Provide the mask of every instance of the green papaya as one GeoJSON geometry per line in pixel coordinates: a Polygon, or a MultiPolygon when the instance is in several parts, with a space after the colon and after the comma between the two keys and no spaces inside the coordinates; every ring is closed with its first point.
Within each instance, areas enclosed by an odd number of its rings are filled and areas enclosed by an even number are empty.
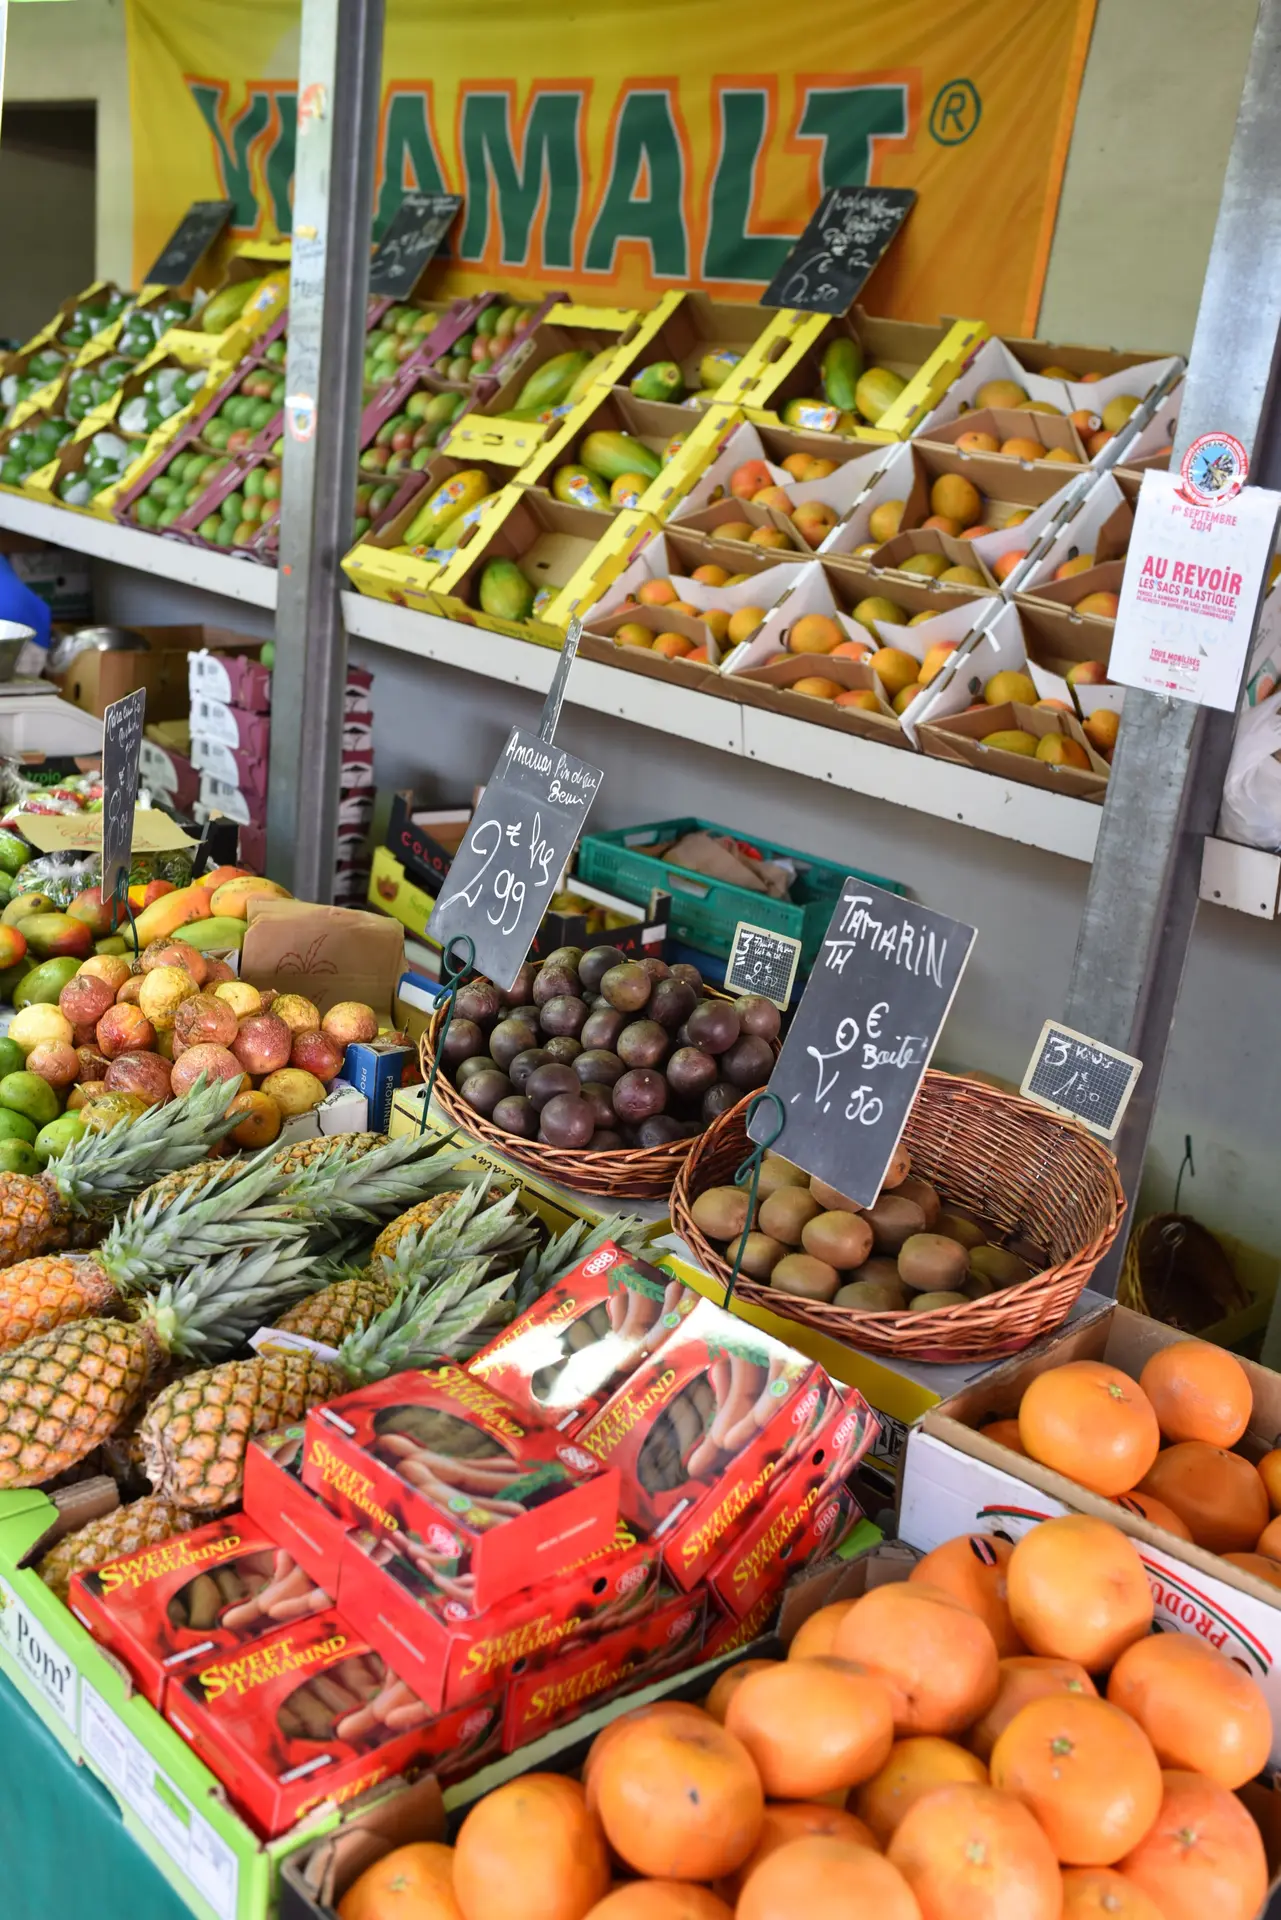
{"type": "Polygon", "coordinates": [[[405,531],[404,542],[408,546],[431,545],[436,534],[453,518],[478,501],[487,497],[491,491],[490,482],[482,470],[462,470],[449,477],[434,490],[405,531]]]}
{"type": "Polygon", "coordinates": [[[587,435],[579,449],[579,456],[583,465],[610,483],[623,474],[644,474],[650,479],[657,478],[661,468],[661,458],[641,441],[630,435],[614,432],[598,431],[587,435]]]}
{"type": "Polygon", "coordinates": [[[853,410],[856,404],[857,385],[864,371],[863,356],[858,343],[850,337],[838,337],[829,343],[822,356],[821,373],[824,394],[829,403],[843,411],[853,410]]]}
{"type": "Polygon", "coordinates": [[[210,334],[219,334],[239,318],[245,307],[262,284],[262,277],[238,282],[213,295],[202,310],[201,321],[202,330],[210,334]]]}
{"type": "Polygon", "coordinates": [[[485,565],[480,577],[478,595],[480,608],[491,616],[514,621],[523,621],[529,616],[535,602],[535,589],[518,567],[510,560],[494,560],[485,565]]]}
{"type": "Polygon", "coordinates": [[[593,356],[586,351],[574,349],[555,356],[545,362],[527,379],[516,400],[517,409],[541,409],[558,405],[564,400],[577,377],[590,363],[593,356]]]}
{"type": "Polygon", "coordinates": [[[897,400],[906,388],[907,382],[889,369],[873,366],[859,378],[856,391],[856,404],[858,412],[871,424],[876,424],[897,400]]]}
{"type": "Polygon", "coordinates": [[[701,388],[707,391],[715,392],[723,385],[743,356],[736,351],[728,349],[715,349],[702,356],[699,369],[701,388]]]}
{"type": "Polygon", "coordinates": [[[630,381],[630,391],[638,400],[677,403],[684,397],[685,386],[680,367],[671,361],[654,363],[640,370],[630,381]]]}
{"type": "Polygon", "coordinates": [[[612,346],[595,355],[576,377],[565,396],[565,403],[573,407],[584,399],[594,385],[603,380],[608,367],[617,355],[618,347],[612,346]]]}
{"type": "Polygon", "coordinates": [[[552,480],[552,494],[558,501],[596,510],[609,510],[609,489],[601,476],[580,465],[566,465],[557,469],[552,480]]]}

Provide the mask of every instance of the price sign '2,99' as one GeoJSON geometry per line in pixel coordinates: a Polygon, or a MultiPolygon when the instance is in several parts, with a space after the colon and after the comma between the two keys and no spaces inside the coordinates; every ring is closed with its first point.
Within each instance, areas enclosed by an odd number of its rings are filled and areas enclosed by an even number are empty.
{"type": "Polygon", "coordinates": [[[454,937],[467,934],[475,944],[475,967],[505,990],[514,982],[602,782],[603,772],[532,733],[514,728],[439,895],[428,930],[446,951],[454,937]]]}

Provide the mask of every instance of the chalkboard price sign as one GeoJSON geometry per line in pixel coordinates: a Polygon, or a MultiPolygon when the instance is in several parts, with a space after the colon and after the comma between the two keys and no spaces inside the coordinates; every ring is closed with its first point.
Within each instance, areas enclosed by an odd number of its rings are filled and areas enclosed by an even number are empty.
{"type": "Polygon", "coordinates": [[[475,945],[475,967],[505,990],[514,983],[603,779],[603,772],[531,732],[514,727],[440,893],[427,931],[446,951],[455,937],[469,934],[475,945]]]}
{"type": "Polygon", "coordinates": [[[371,264],[369,285],[371,294],[407,300],[425,266],[437,252],[462,204],[461,196],[413,191],[406,193],[377,246],[371,264]]]}
{"type": "Polygon", "coordinates": [[[150,286],[178,287],[186,281],[230,220],[234,204],[231,199],[211,201],[197,201],[192,204],[141,284],[150,286]]]}
{"type": "Polygon", "coordinates": [[[1105,1140],[1116,1136],[1142,1066],[1141,1061],[1053,1021],[1045,1022],[1021,1088],[1023,1094],[1056,1112],[1073,1118],[1105,1140]]]}
{"type": "Polygon", "coordinates": [[[112,895],[119,874],[129,875],[146,697],[142,688],[107,706],[104,716],[103,751],[102,897],[105,901],[112,895]]]}
{"type": "Polygon", "coordinates": [[[801,309],[836,315],[847,312],[901,228],[917,197],[913,188],[836,187],[829,191],[762,297],[762,306],[801,309]]]}
{"type": "Polygon", "coordinates": [[[745,922],[738,922],[724,982],[727,992],[761,995],[785,1011],[788,1006],[801,952],[801,941],[745,922]]]}
{"type": "MultiPolygon", "coordinates": [[[[976,930],[849,875],[768,1086],[784,1104],[785,1124],[778,1148],[790,1160],[860,1205],[871,1205],[877,1197],[970,954],[976,930]]],[[[754,1139],[769,1138],[775,1121],[764,1104],[748,1129],[754,1139]]]]}

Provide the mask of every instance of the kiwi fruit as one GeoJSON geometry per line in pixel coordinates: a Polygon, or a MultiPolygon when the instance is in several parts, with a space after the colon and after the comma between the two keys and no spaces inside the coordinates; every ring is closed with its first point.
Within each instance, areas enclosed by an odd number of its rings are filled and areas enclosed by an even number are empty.
{"type": "Polygon", "coordinates": [[[736,1236],[725,1249],[725,1257],[731,1263],[739,1257],[740,1241],[744,1241],[740,1273],[756,1280],[768,1282],[774,1267],[787,1255],[787,1247],[763,1233],[753,1232],[743,1236],[736,1236]]]}
{"type": "Polygon", "coordinates": [[[757,1224],[760,1231],[793,1247],[800,1245],[805,1224],[818,1215],[821,1209],[808,1189],[788,1186],[772,1193],[761,1206],[757,1224]]]}
{"type": "Polygon", "coordinates": [[[708,1238],[718,1241],[729,1241],[744,1232],[748,1222],[748,1197],[745,1191],[733,1186],[721,1186],[706,1190],[697,1196],[692,1205],[691,1212],[694,1223],[708,1238]]]}
{"type": "Polygon", "coordinates": [[[863,1279],[849,1283],[840,1288],[834,1298],[834,1305],[872,1313],[900,1311],[907,1306],[907,1296],[902,1287],[888,1281],[863,1279]]]}
{"type": "Polygon", "coordinates": [[[861,1215],[838,1211],[829,1211],[818,1214],[804,1224],[801,1235],[801,1243],[806,1253],[839,1269],[847,1270],[860,1266],[872,1250],[872,1229],[861,1215]]]}
{"type": "Polygon", "coordinates": [[[805,1253],[790,1253],[777,1262],[769,1278],[772,1289],[804,1298],[828,1302],[834,1298],[840,1283],[838,1271],[828,1263],[805,1253]]]}
{"type": "Polygon", "coordinates": [[[994,1290],[1022,1283],[1032,1277],[1032,1269],[1026,1262],[1004,1248],[982,1245],[969,1250],[969,1266],[971,1274],[991,1281],[994,1290]]]}
{"type": "Polygon", "coordinates": [[[837,1189],[815,1178],[810,1180],[810,1191],[825,1210],[857,1213],[863,1210],[856,1202],[841,1194],[837,1189]]]}
{"type": "Polygon", "coordinates": [[[916,1293],[909,1301],[909,1311],[928,1312],[955,1305],[967,1304],[967,1295],[957,1291],[944,1290],[940,1291],[916,1293]]]}
{"type": "Polygon", "coordinates": [[[901,1141],[895,1148],[893,1156],[882,1182],[882,1192],[896,1189],[911,1172],[911,1157],[901,1141]]]}
{"type": "Polygon", "coordinates": [[[986,1244],[988,1237],[987,1232],[972,1216],[952,1210],[941,1210],[936,1219],[933,1230],[944,1237],[957,1241],[967,1248],[973,1248],[986,1244]]]}
{"type": "Polygon", "coordinates": [[[875,1255],[849,1274],[849,1284],[867,1281],[887,1285],[900,1292],[905,1292],[895,1259],[875,1255]]]}
{"type": "Polygon", "coordinates": [[[925,1231],[925,1218],[922,1209],[913,1202],[891,1194],[882,1193],[872,1208],[866,1211],[865,1217],[873,1232],[875,1248],[878,1253],[896,1255],[906,1240],[925,1231]]]}
{"type": "Polygon", "coordinates": [[[762,1162],[758,1187],[759,1196],[762,1201],[781,1188],[804,1188],[810,1185],[809,1178],[803,1171],[781,1156],[767,1153],[762,1162]]]}
{"type": "Polygon", "coordinates": [[[940,1213],[941,1201],[935,1188],[929,1182],[909,1174],[894,1190],[899,1197],[908,1199],[920,1206],[925,1216],[927,1231],[934,1231],[940,1213]]]}
{"type": "Polygon", "coordinates": [[[921,1232],[912,1235],[903,1242],[898,1254],[898,1271],[904,1285],[913,1291],[930,1292],[959,1289],[967,1279],[969,1265],[967,1249],[959,1243],[937,1234],[921,1232]]]}
{"type": "Polygon", "coordinates": [[[967,1299],[974,1300],[985,1298],[996,1290],[992,1282],[983,1276],[972,1273],[964,1284],[962,1289],[967,1299]]]}

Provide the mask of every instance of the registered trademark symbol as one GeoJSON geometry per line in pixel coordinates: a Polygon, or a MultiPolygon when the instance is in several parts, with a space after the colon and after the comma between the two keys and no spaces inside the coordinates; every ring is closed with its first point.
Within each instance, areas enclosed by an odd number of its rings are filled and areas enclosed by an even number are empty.
{"type": "Polygon", "coordinates": [[[936,142],[946,146],[964,143],[976,129],[981,118],[982,104],[977,89],[969,79],[953,79],[942,86],[934,100],[930,117],[930,132],[936,142]]]}

